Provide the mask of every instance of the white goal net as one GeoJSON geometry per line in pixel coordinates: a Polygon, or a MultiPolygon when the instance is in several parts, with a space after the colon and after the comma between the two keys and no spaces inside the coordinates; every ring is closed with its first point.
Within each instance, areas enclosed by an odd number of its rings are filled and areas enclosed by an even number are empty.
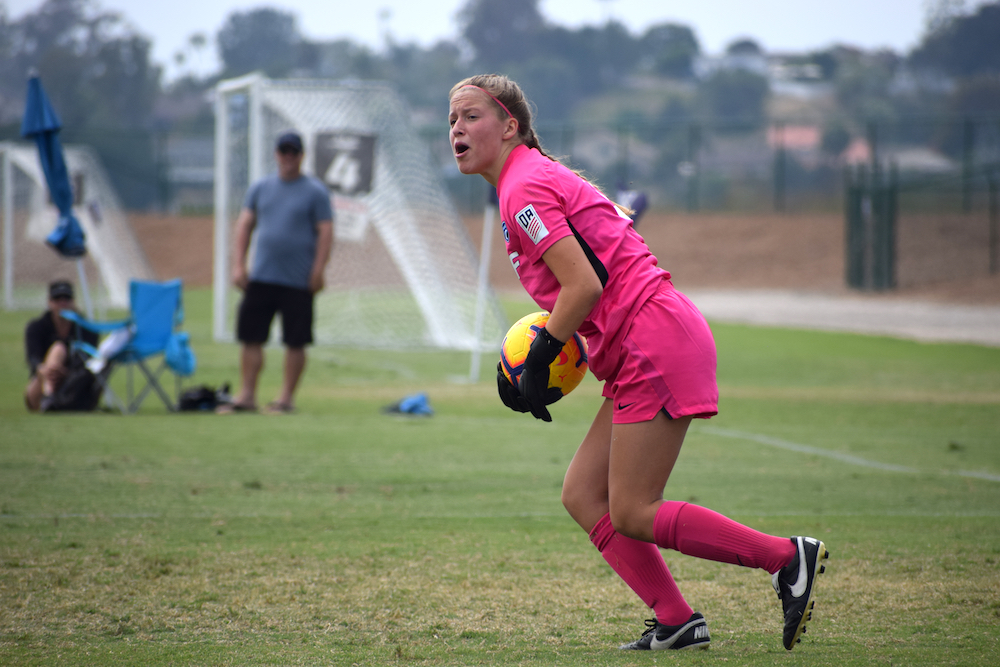
{"type": "Polygon", "coordinates": [[[316,296],[315,343],[383,349],[438,348],[483,351],[498,349],[508,324],[494,292],[479,282],[479,262],[465,229],[431,161],[429,148],[410,126],[406,106],[393,89],[383,83],[300,80],[270,80],[258,75],[221,82],[216,89],[215,239],[213,275],[214,305],[213,333],[216,340],[232,340],[238,293],[230,284],[233,226],[250,183],[277,169],[273,154],[276,138],[285,131],[296,130],[305,142],[304,170],[327,183],[334,207],[334,247],[325,278],[326,288],[316,296]]]}
{"type": "Polygon", "coordinates": [[[55,279],[66,279],[78,284],[77,304],[82,307],[86,297],[101,313],[108,308],[128,309],[129,303],[129,280],[134,279],[153,279],[153,272],[133,232],[118,198],[97,157],[90,149],[80,146],[64,146],[64,154],[74,193],[73,211],[85,234],[87,253],[80,264],[74,259],[66,259],[45,243],[45,239],[57,226],[59,215],[51,200],[36,148],[32,143],[0,143],[0,214],[2,218],[4,307],[9,310],[46,307],[47,299],[46,286],[55,279]],[[81,265],[88,294],[80,296],[80,277],[81,265]]]}

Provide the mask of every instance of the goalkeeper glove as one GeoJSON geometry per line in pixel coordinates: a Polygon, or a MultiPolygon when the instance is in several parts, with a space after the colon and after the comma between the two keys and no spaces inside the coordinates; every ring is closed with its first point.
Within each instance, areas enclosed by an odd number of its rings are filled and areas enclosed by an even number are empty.
{"type": "Polygon", "coordinates": [[[558,387],[549,387],[550,364],[557,358],[565,343],[557,340],[543,327],[538,333],[530,346],[518,384],[521,400],[525,401],[530,411],[535,418],[548,422],[552,421],[546,406],[559,400],[563,395],[558,387]]]}
{"type": "Polygon", "coordinates": [[[523,413],[529,411],[529,407],[527,403],[523,398],[517,388],[514,386],[503,372],[500,362],[497,366],[497,375],[498,393],[504,405],[514,411],[523,413]]]}

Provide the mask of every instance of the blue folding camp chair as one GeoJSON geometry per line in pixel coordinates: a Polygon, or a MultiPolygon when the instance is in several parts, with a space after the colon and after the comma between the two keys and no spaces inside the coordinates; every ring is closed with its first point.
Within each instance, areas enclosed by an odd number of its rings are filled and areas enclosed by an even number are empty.
{"type": "Polygon", "coordinates": [[[155,392],[170,411],[176,411],[182,376],[192,375],[196,364],[188,342],[188,334],[177,330],[183,322],[182,281],[178,279],[165,282],[130,281],[130,316],[123,320],[104,322],[92,322],[71,311],[63,311],[63,316],[77,323],[82,328],[99,333],[117,336],[121,344],[103,350],[79,341],[73,343],[73,347],[89,359],[87,366],[98,369],[95,374],[104,392],[105,401],[125,414],[135,413],[150,392],[155,392]],[[111,376],[119,366],[126,366],[127,373],[125,400],[120,399],[110,387],[111,376]],[[163,388],[158,379],[166,371],[175,376],[175,390],[173,399],[163,388]],[[133,371],[137,367],[145,378],[145,384],[138,392],[134,392],[133,371]],[[161,357],[159,366],[154,369],[147,363],[157,356],[161,357]]]}

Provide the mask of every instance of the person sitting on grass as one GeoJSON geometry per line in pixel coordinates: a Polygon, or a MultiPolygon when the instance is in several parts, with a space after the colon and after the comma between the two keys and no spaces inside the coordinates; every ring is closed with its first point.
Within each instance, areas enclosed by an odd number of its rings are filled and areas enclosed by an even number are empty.
{"type": "Polygon", "coordinates": [[[31,374],[24,396],[25,404],[29,411],[44,410],[47,403],[67,378],[71,365],[71,344],[73,340],[79,340],[96,346],[98,341],[98,334],[80,328],[74,323],[62,317],[61,310],[75,310],[73,284],[64,280],[56,280],[49,285],[48,308],[43,314],[29,323],[25,330],[25,342],[26,360],[31,374]]]}

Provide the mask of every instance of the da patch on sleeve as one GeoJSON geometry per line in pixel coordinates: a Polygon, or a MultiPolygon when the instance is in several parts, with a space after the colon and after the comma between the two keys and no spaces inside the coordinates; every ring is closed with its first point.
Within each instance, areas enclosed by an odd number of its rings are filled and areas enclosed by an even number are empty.
{"type": "Polygon", "coordinates": [[[530,204],[516,214],[515,218],[518,224],[525,232],[532,241],[536,245],[547,236],[549,232],[535,210],[533,206],[530,204]]]}

